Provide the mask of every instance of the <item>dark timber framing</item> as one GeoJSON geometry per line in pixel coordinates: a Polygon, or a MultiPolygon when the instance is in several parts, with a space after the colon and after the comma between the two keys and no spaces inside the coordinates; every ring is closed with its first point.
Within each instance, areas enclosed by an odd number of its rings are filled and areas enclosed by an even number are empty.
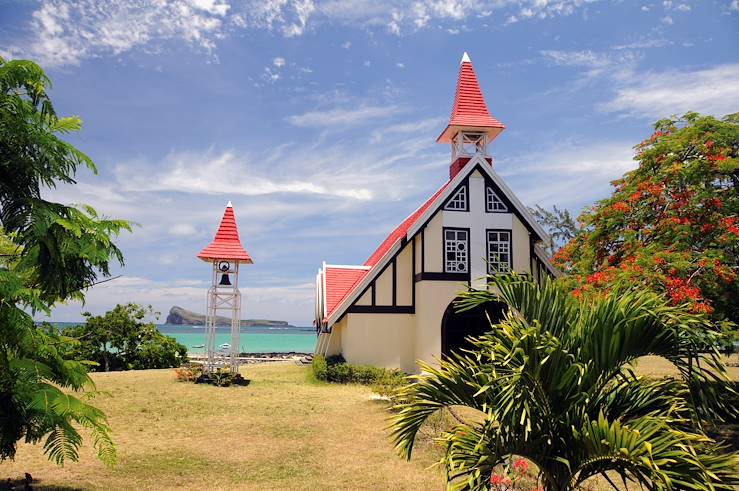
{"type": "MultiPolygon", "coordinates": [[[[340,322],[347,313],[381,313],[414,314],[416,302],[416,282],[421,281],[444,281],[471,282],[471,258],[468,250],[468,273],[429,272],[425,271],[425,230],[430,221],[434,219],[439,212],[443,211],[448,200],[453,197],[461,186],[467,186],[467,197],[468,211],[470,207],[469,176],[477,168],[484,178],[485,186],[490,186],[493,190],[509,209],[508,213],[515,215],[528,231],[530,239],[530,267],[532,276],[541,277],[542,271],[553,277],[551,271],[536,255],[534,251],[535,238],[542,239],[505,194],[489,176],[481,163],[476,163],[473,168],[444,202],[434,210],[418,229],[416,233],[410,238],[403,237],[399,248],[388,262],[375,276],[368,286],[359,294],[354,302],[335,322],[340,322]],[[397,305],[397,257],[405,248],[412,240],[412,302],[411,306],[397,305]],[[376,298],[376,280],[392,265],[393,271],[393,278],[392,305],[377,305],[376,298]],[[371,305],[357,305],[356,303],[367,291],[371,291],[371,305]],[[417,269],[416,260],[416,246],[415,239],[420,235],[420,273],[417,269]]],[[[470,228],[458,227],[442,227],[442,259],[441,270],[444,271],[445,246],[444,239],[444,228],[452,228],[466,230],[468,234],[468,244],[471,239],[470,228]]],[[[511,232],[511,268],[513,263],[513,235],[512,230],[500,229],[511,232]]]]}

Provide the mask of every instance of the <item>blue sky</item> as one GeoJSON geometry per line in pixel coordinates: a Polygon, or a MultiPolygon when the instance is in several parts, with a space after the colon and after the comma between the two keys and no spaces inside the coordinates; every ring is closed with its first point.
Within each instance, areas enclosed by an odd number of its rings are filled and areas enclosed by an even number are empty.
{"type": "Polygon", "coordinates": [[[244,316],[281,319],[305,325],[312,319],[314,274],[321,263],[361,264],[390,230],[440,186],[448,176],[449,147],[434,143],[449,116],[461,54],[468,50],[492,114],[509,127],[492,145],[496,168],[526,205],[560,205],[576,212],[609,193],[609,182],[633,167],[632,146],[650,133],[650,124],[661,117],[692,110],[719,115],[739,111],[739,0],[639,2],[571,0],[418,0],[414,2],[289,0],[180,0],[103,2],[54,0],[12,2],[0,1],[0,56],[33,59],[43,65],[54,82],[52,96],[60,115],[81,115],[85,128],[71,140],[98,163],[99,176],[81,171],[77,187],[52,190],[47,195],[63,202],[91,204],[104,214],[137,222],[134,232],[118,240],[127,258],[120,278],[91,289],[85,307],[73,303],[56,309],[56,320],[78,320],[83,309],[101,314],[123,300],[150,303],[164,315],[173,304],[204,312],[209,268],[193,256],[211,240],[227,201],[233,201],[243,243],[255,260],[241,281],[247,298],[244,316]]]}

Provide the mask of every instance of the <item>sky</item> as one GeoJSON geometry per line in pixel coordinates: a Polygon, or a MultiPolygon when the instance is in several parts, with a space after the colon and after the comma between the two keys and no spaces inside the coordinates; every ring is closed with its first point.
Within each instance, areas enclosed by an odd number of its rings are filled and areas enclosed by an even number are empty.
{"type": "Polygon", "coordinates": [[[575,0],[419,0],[404,2],[381,0],[176,0],[99,2],[88,0],[0,1],[0,57],[37,60],[53,81],[51,96],[60,115],[80,115],[84,129],[68,139],[95,160],[99,175],[81,169],[75,186],[46,190],[45,195],[60,202],[90,204],[105,216],[135,221],[134,230],[116,241],[127,258],[116,279],[89,289],[85,304],[72,303],[56,307],[52,320],[77,321],[85,310],[100,315],[122,301],[150,304],[165,317],[173,304],[204,313],[210,268],[194,256],[211,241],[227,203],[232,200],[242,241],[255,263],[242,269],[243,317],[285,320],[309,326],[313,315],[313,281],[320,264],[362,264],[389,232],[447,180],[451,149],[434,142],[449,118],[461,55],[469,52],[491,114],[508,126],[491,146],[495,168],[525,204],[564,207],[575,213],[610,194],[610,182],[634,167],[632,146],[648,136],[655,120],[691,110],[719,116],[739,111],[739,0],[668,1],[656,2],[575,0]]]}

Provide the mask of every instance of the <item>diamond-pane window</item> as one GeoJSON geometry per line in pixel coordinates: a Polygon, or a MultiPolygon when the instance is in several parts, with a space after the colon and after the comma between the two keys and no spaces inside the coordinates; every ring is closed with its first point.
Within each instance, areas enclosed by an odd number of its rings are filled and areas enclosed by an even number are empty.
{"type": "Polygon", "coordinates": [[[468,233],[466,230],[454,229],[444,229],[445,259],[445,272],[454,273],[468,273],[468,233]]]}
{"type": "Polygon", "coordinates": [[[488,266],[488,272],[492,274],[509,272],[511,268],[511,231],[487,231],[488,266]]]}
{"type": "Polygon", "coordinates": [[[509,210],[505,204],[498,196],[495,192],[492,187],[488,186],[486,189],[486,210],[489,212],[506,212],[509,210]]]}
{"type": "Polygon", "coordinates": [[[462,186],[453,197],[449,200],[444,209],[446,210],[467,211],[467,186],[462,186]]]}

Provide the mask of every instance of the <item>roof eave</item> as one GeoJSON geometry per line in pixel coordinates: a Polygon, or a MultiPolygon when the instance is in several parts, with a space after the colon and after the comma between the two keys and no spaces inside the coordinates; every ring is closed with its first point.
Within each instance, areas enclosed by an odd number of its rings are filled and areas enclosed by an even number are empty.
{"type": "Polygon", "coordinates": [[[438,143],[443,143],[448,144],[452,143],[452,138],[460,131],[468,131],[485,132],[488,137],[488,142],[493,141],[506,127],[502,125],[498,127],[480,126],[469,126],[449,124],[439,136],[436,141],[438,143]]]}

